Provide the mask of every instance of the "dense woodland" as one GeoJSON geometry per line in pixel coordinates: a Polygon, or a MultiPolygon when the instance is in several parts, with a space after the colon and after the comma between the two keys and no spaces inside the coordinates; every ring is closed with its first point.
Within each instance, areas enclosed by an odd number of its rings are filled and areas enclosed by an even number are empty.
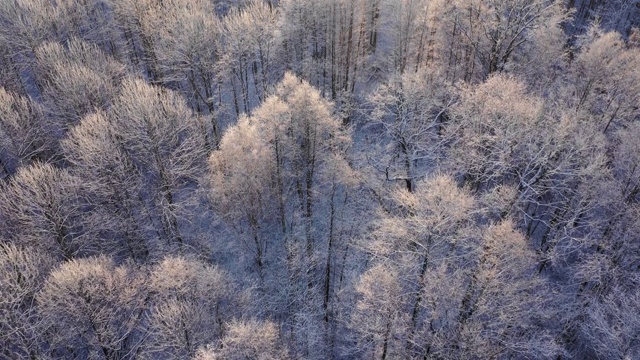
{"type": "Polygon", "coordinates": [[[634,0],[109,0],[1,0],[0,5],[0,359],[639,359],[640,351],[640,1],[634,0]]]}

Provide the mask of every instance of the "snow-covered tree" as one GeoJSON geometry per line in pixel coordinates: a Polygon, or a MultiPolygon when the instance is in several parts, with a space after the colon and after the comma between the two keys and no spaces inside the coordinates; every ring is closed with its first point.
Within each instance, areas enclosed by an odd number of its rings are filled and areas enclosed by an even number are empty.
{"type": "Polygon", "coordinates": [[[0,172],[2,179],[15,174],[19,167],[37,160],[45,161],[51,158],[54,152],[55,142],[50,133],[52,129],[44,114],[42,106],[31,99],[7,92],[4,88],[0,88],[0,172]]]}
{"type": "Polygon", "coordinates": [[[0,248],[0,340],[2,357],[24,359],[44,356],[43,349],[43,339],[41,332],[42,319],[39,315],[35,303],[35,296],[40,290],[49,271],[54,263],[53,259],[44,253],[29,247],[23,247],[8,243],[1,243],[0,248]]]}
{"type": "Polygon", "coordinates": [[[95,251],[91,237],[88,232],[83,229],[81,219],[84,213],[84,209],[80,191],[80,180],[65,170],[57,168],[49,164],[35,163],[29,166],[20,168],[10,181],[2,186],[0,193],[0,217],[2,221],[1,231],[9,241],[22,246],[29,246],[49,254],[55,258],[72,259],[76,254],[95,251]]]}
{"type": "Polygon", "coordinates": [[[193,357],[199,348],[219,338],[223,332],[223,323],[232,315],[229,301],[232,300],[233,290],[227,274],[216,266],[210,265],[197,260],[171,256],[165,258],[150,271],[149,287],[151,292],[150,309],[146,322],[148,327],[148,336],[144,346],[144,354],[154,358],[186,358],[193,357]]]}
{"type": "Polygon", "coordinates": [[[110,259],[104,256],[72,260],[61,265],[50,274],[36,298],[39,312],[44,324],[43,330],[53,357],[77,357],[110,359],[115,358],[126,358],[137,351],[139,344],[136,333],[137,327],[141,324],[146,305],[146,280],[143,274],[130,264],[117,265],[110,259]]]}

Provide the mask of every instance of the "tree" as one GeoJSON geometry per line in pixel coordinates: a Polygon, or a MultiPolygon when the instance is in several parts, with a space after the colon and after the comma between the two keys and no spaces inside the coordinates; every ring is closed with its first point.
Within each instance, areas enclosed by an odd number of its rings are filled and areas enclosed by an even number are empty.
{"type": "Polygon", "coordinates": [[[163,76],[162,82],[180,90],[192,109],[206,117],[207,123],[202,120],[208,147],[214,148],[218,145],[220,138],[219,122],[225,111],[222,98],[224,76],[221,72],[219,59],[224,52],[222,38],[222,25],[219,19],[211,14],[215,13],[213,4],[209,1],[166,1],[150,8],[142,24],[146,33],[150,34],[154,40],[153,45],[158,62],[158,69],[163,76]]]}
{"type": "Polygon", "coordinates": [[[75,39],[81,39],[98,47],[104,52],[117,59],[122,60],[123,53],[125,44],[122,38],[122,34],[113,16],[114,7],[111,1],[99,0],[62,0],[50,5],[55,11],[55,33],[58,41],[62,43],[67,43],[75,39]]]}
{"type": "Polygon", "coordinates": [[[254,0],[249,2],[241,8],[228,14],[223,21],[225,54],[221,60],[222,66],[227,68],[232,77],[231,86],[233,91],[236,113],[244,112],[249,113],[255,103],[251,101],[250,89],[252,81],[257,104],[261,102],[266,98],[268,88],[274,79],[273,69],[276,65],[272,62],[277,55],[277,48],[278,42],[276,16],[275,9],[261,0],[254,0]],[[237,96],[236,83],[240,90],[240,96],[237,96]]]}
{"type": "MultiPolygon", "coordinates": [[[[323,181],[334,181],[346,183],[349,168],[344,157],[345,151],[350,142],[349,134],[342,129],[340,123],[331,113],[331,106],[317,91],[306,82],[302,81],[288,73],[276,89],[275,96],[285,106],[273,112],[271,106],[266,106],[256,111],[254,115],[261,127],[268,131],[269,139],[276,156],[275,160],[282,188],[296,193],[282,194],[295,203],[303,219],[307,251],[310,255],[313,250],[314,242],[312,230],[313,226],[313,210],[316,194],[320,194],[323,181]],[[343,173],[331,173],[337,170],[343,173]]],[[[272,100],[275,107],[278,100],[272,100]]]]}
{"type": "Polygon", "coordinates": [[[59,43],[45,43],[36,50],[37,62],[42,74],[40,78],[44,85],[43,94],[44,102],[59,131],[65,132],[71,127],[79,123],[82,117],[97,110],[105,110],[113,102],[125,73],[124,66],[105,55],[96,45],[76,39],[70,39],[66,48],[59,43]]]}
{"type": "Polygon", "coordinates": [[[237,125],[226,131],[220,144],[220,149],[213,152],[209,160],[209,164],[211,171],[211,188],[209,194],[212,204],[219,214],[236,229],[240,230],[239,236],[246,239],[246,245],[253,255],[260,279],[263,279],[263,263],[266,257],[269,233],[276,231],[270,224],[277,223],[277,219],[274,215],[278,210],[278,205],[283,199],[278,199],[276,165],[273,161],[274,155],[270,146],[263,138],[257,125],[245,116],[241,116],[237,125]],[[243,235],[243,228],[248,228],[247,233],[243,235]]]}
{"type": "Polygon", "coordinates": [[[80,186],[79,179],[72,175],[66,170],[58,169],[49,164],[35,163],[27,167],[20,168],[10,181],[3,186],[0,193],[0,215],[3,220],[2,231],[10,241],[21,246],[30,246],[48,254],[55,258],[71,259],[79,253],[89,253],[93,251],[90,232],[83,229],[81,220],[84,210],[79,191],[80,186]]]}
{"type": "Polygon", "coordinates": [[[446,31],[445,36],[441,37],[446,43],[436,47],[447,54],[438,56],[447,60],[448,65],[451,69],[447,71],[447,77],[454,81],[461,78],[467,81],[486,80],[492,73],[504,71],[517,53],[521,52],[525,46],[537,39],[533,36],[536,30],[544,26],[554,27],[565,19],[563,6],[560,1],[533,0],[485,1],[476,0],[451,2],[442,8],[445,15],[441,28],[446,31]],[[549,24],[550,19],[554,23],[549,24]]]}
{"type": "Polygon", "coordinates": [[[595,23],[600,23],[605,29],[616,31],[622,34],[628,34],[633,27],[638,25],[638,3],[636,0],[628,1],[620,0],[598,1],[573,0],[566,2],[567,9],[574,11],[574,22],[568,26],[568,32],[573,35],[580,34],[588,30],[589,26],[595,23]]]}
{"type": "Polygon", "coordinates": [[[381,36],[390,38],[392,46],[389,56],[389,66],[393,73],[402,74],[410,70],[416,70],[434,59],[429,59],[429,42],[434,40],[429,38],[434,35],[435,29],[430,29],[430,22],[433,10],[430,2],[418,0],[404,0],[400,1],[383,1],[382,13],[387,15],[382,20],[381,36]]]}
{"type": "Polygon", "coordinates": [[[227,359],[232,360],[250,359],[265,360],[288,359],[287,351],[279,345],[279,336],[277,327],[273,322],[267,321],[259,321],[255,320],[243,321],[235,320],[227,324],[228,329],[224,338],[221,339],[218,346],[208,346],[199,349],[194,359],[201,360],[227,359]]]}
{"type": "Polygon", "coordinates": [[[394,192],[392,199],[395,207],[381,212],[365,244],[365,248],[371,256],[371,267],[362,275],[356,287],[359,299],[353,312],[352,328],[361,334],[358,344],[366,344],[370,336],[374,334],[376,357],[420,357],[467,358],[479,353],[506,356],[521,353],[543,358],[559,352],[553,341],[555,334],[542,331],[551,329],[540,324],[549,320],[553,302],[548,287],[537,276],[535,254],[524,236],[514,229],[512,222],[507,219],[496,225],[483,226],[481,204],[470,193],[468,189],[460,188],[450,176],[438,175],[419,183],[415,192],[399,189],[394,192]],[[539,336],[527,335],[528,331],[534,332],[539,336]]]}
{"type": "Polygon", "coordinates": [[[581,40],[580,52],[577,56],[570,71],[571,79],[564,93],[572,95],[567,99],[568,104],[578,112],[588,114],[582,116],[592,116],[604,133],[636,118],[640,115],[638,111],[640,72],[640,48],[627,48],[620,35],[615,32],[606,32],[594,26],[589,31],[581,40]]]}
{"type": "MultiPolygon", "coordinates": [[[[288,299],[269,299],[282,306],[274,306],[278,313],[284,312],[289,316],[296,314],[298,325],[316,329],[315,322],[323,311],[325,323],[329,321],[328,309],[331,298],[332,260],[336,247],[340,245],[338,233],[341,205],[347,188],[354,183],[355,176],[346,159],[346,151],[350,141],[349,133],[342,129],[340,121],[331,115],[331,104],[322,98],[316,89],[288,73],[271,96],[247,118],[241,118],[238,124],[225,133],[219,150],[214,152],[210,159],[212,186],[210,196],[215,210],[241,235],[242,243],[251,246],[252,265],[257,265],[258,275],[268,274],[274,282],[266,281],[260,285],[277,286],[284,278],[288,299]],[[321,276],[319,265],[322,260],[327,266],[321,276]]],[[[299,342],[303,355],[316,348],[317,337],[311,336],[299,342]]]]}
{"type": "Polygon", "coordinates": [[[640,325],[635,314],[640,305],[637,291],[623,289],[616,286],[610,294],[600,300],[595,300],[587,305],[589,310],[585,312],[585,318],[580,330],[580,347],[577,356],[592,356],[604,358],[608,357],[631,358],[638,356],[640,349],[635,335],[639,331],[640,325]]]}
{"type": "Polygon", "coordinates": [[[522,44],[519,49],[512,54],[510,62],[505,67],[505,71],[514,74],[526,81],[530,88],[535,94],[548,95],[551,89],[556,89],[560,80],[569,67],[569,49],[567,45],[570,40],[565,28],[572,20],[570,11],[553,11],[544,26],[539,26],[530,30],[528,34],[529,40],[522,44]]]}
{"type": "Polygon", "coordinates": [[[43,108],[31,99],[7,92],[4,88],[0,88],[0,165],[1,177],[5,178],[15,174],[20,166],[26,165],[36,160],[48,160],[53,154],[53,140],[50,135],[51,128],[43,113],[43,108]]]}
{"type": "MultiPolygon", "coordinates": [[[[524,84],[518,80],[501,75],[490,78],[486,83],[463,92],[461,100],[452,111],[453,124],[448,129],[456,134],[448,155],[450,164],[464,180],[478,191],[487,191],[501,185],[517,186],[518,195],[515,204],[519,213],[520,224],[539,245],[542,252],[549,254],[559,240],[583,236],[591,225],[585,216],[596,207],[590,185],[606,177],[605,163],[604,138],[589,120],[574,116],[559,105],[555,108],[546,104],[542,99],[528,95],[524,84]]],[[[547,259],[542,262],[540,270],[545,269],[547,259]]]]}
{"type": "Polygon", "coordinates": [[[107,113],[100,112],[84,117],[81,122],[70,130],[67,137],[61,144],[66,161],[74,166],[71,170],[76,176],[82,179],[82,188],[87,202],[91,207],[84,212],[83,220],[100,239],[100,252],[110,254],[117,258],[128,256],[135,260],[145,260],[151,250],[158,250],[157,246],[151,247],[152,220],[142,197],[143,192],[144,178],[124,149],[107,113]]]}
{"type": "Polygon", "coordinates": [[[393,340],[398,337],[398,333],[406,321],[406,314],[402,314],[401,295],[402,291],[398,272],[388,266],[380,264],[368,269],[360,278],[356,290],[360,298],[357,303],[353,316],[351,327],[360,333],[359,346],[368,347],[366,343],[371,343],[372,348],[367,349],[366,356],[384,359],[395,356],[397,351],[401,351],[393,340]]]}
{"type": "Polygon", "coordinates": [[[193,188],[202,171],[206,153],[206,141],[198,119],[194,117],[182,98],[178,94],[160,87],[150,86],[140,79],[126,79],[123,83],[120,94],[114,101],[109,113],[110,122],[114,136],[131,162],[144,176],[145,189],[143,198],[149,205],[156,227],[169,248],[176,245],[182,249],[186,240],[180,230],[180,221],[186,219],[188,205],[191,200],[196,199],[193,188]]]}
{"type": "Polygon", "coordinates": [[[21,80],[25,95],[33,92],[40,93],[42,89],[36,75],[35,62],[36,49],[47,40],[52,40],[54,32],[56,13],[48,0],[36,0],[34,1],[21,1],[1,2],[0,7],[0,19],[4,25],[0,31],[0,41],[7,49],[7,63],[12,65],[17,75],[21,80]]]}
{"type": "Polygon", "coordinates": [[[459,311],[461,357],[467,357],[477,353],[488,354],[497,357],[525,356],[535,358],[547,358],[557,356],[562,352],[555,343],[555,335],[547,322],[553,317],[553,296],[540,278],[536,276],[536,268],[535,254],[523,235],[514,229],[514,224],[508,219],[498,224],[489,226],[483,234],[475,269],[470,269],[470,280],[465,291],[459,311]]]}
{"type": "Polygon", "coordinates": [[[543,99],[529,96],[523,83],[517,79],[506,76],[494,76],[485,83],[476,87],[470,87],[462,93],[460,101],[452,110],[452,118],[455,122],[449,128],[450,132],[458,131],[458,144],[451,146],[449,157],[451,161],[457,162],[456,166],[471,185],[490,188],[518,175],[522,170],[534,173],[525,175],[532,178],[537,170],[527,169],[526,162],[531,161],[528,157],[530,144],[536,144],[541,137],[539,125],[543,120],[543,99]]]}
{"type": "Polygon", "coordinates": [[[349,143],[349,136],[341,127],[339,122],[331,115],[330,104],[321,98],[320,94],[307,83],[288,73],[277,87],[274,95],[267,99],[262,106],[256,109],[252,117],[240,121],[237,128],[233,128],[225,136],[225,146],[218,152],[214,152],[211,161],[214,178],[220,190],[213,190],[222,194],[230,194],[224,187],[236,186],[241,181],[247,184],[232,191],[237,200],[239,192],[249,190],[249,195],[241,195],[247,199],[243,203],[250,203],[253,213],[245,216],[257,218],[261,215],[262,198],[269,199],[268,186],[274,180],[280,220],[283,231],[287,231],[296,223],[294,213],[301,216],[307,252],[310,257],[313,252],[314,242],[313,225],[314,221],[313,210],[316,205],[315,195],[324,191],[323,181],[345,182],[348,168],[344,158],[344,150],[349,143]],[[226,154],[240,156],[254,166],[249,169],[250,164],[242,164],[239,169],[234,165],[221,163],[226,154]],[[255,141],[244,146],[238,143],[239,139],[255,141]],[[237,171],[248,168],[252,173],[250,177],[244,177],[245,171],[237,171]],[[267,158],[270,163],[257,165],[267,158]],[[259,132],[263,137],[262,142],[256,137],[259,132]]]}
{"type": "Polygon", "coordinates": [[[223,321],[232,316],[232,289],[227,274],[217,267],[195,260],[178,257],[166,257],[152,269],[149,286],[152,292],[150,308],[147,321],[149,338],[145,343],[144,353],[155,358],[188,358],[194,356],[198,348],[212,342],[223,334],[223,321]]]}
{"type": "Polygon", "coordinates": [[[640,127],[637,123],[632,123],[625,128],[618,130],[616,134],[618,144],[613,157],[613,167],[614,173],[620,185],[622,195],[626,203],[637,202],[640,191],[640,169],[637,167],[640,166],[640,148],[636,140],[640,133],[640,127]]]}
{"type": "MultiPolygon", "coordinates": [[[[469,261],[473,243],[473,226],[472,217],[476,206],[474,198],[464,189],[460,189],[450,176],[436,175],[418,184],[415,193],[404,189],[398,189],[391,194],[393,210],[380,213],[365,247],[374,259],[374,264],[384,264],[383,268],[391,267],[396,273],[398,283],[397,293],[386,295],[379,294],[374,296],[397,298],[395,306],[398,313],[395,317],[399,322],[387,330],[387,334],[398,334],[392,338],[399,339],[391,343],[391,338],[387,339],[387,346],[393,346],[392,356],[406,356],[416,351],[429,351],[423,342],[427,342],[436,335],[436,331],[415,336],[426,328],[431,328],[442,319],[432,318],[430,323],[426,321],[431,316],[436,317],[427,310],[437,298],[437,292],[425,293],[423,289],[430,285],[427,280],[442,281],[446,279],[456,282],[458,267],[469,261]],[[438,276],[439,271],[446,271],[438,276]]],[[[378,281],[375,276],[370,281],[378,281]]],[[[371,306],[374,310],[378,306],[371,306]]]]}
{"type": "Polygon", "coordinates": [[[415,182],[426,168],[434,165],[439,162],[445,138],[441,134],[449,108],[455,100],[451,91],[437,72],[428,69],[396,76],[390,76],[388,80],[382,84],[369,96],[368,101],[373,107],[370,119],[370,127],[382,125],[381,140],[386,147],[382,155],[386,163],[374,164],[377,170],[384,173],[386,180],[403,181],[408,192],[414,191],[415,182]]]}
{"type": "Polygon", "coordinates": [[[149,21],[150,14],[161,2],[154,0],[107,0],[107,4],[109,4],[113,10],[113,17],[124,38],[125,50],[130,64],[141,73],[153,84],[160,84],[162,80],[163,75],[158,68],[159,64],[156,52],[154,50],[154,39],[148,28],[145,28],[145,24],[149,21]]]}
{"type": "Polygon", "coordinates": [[[23,359],[40,357],[44,356],[42,346],[43,337],[40,332],[42,319],[39,315],[35,303],[35,296],[39,292],[50,269],[54,264],[53,259],[40,251],[27,247],[21,247],[8,243],[1,243],[0,248],[0,342],[3,356],[9,358],[16,358],[23,359]]]}
{"type": "Polygon", "coordinates": [[[61,265],[49,275],[37,297],[38,310],[45,324],[44,331],[53,357],[79,357],[109,359],[118,359],[127,358],[136,352],[139,345],[136,332],[141,323],[146,305],[146,289],[144,276],[131,264],[116,265],[112,260],[104,256],[81,259],[75,259],[61,265]]]}
{"type": "Polygon", "coordinates": [[[378,39],[378,32],[381,26],[381,0],[326,0],[324,1],[281,1],[280,6],[283,21],[281,27],[285,68],[308,80],[325,95],[345,104],[336,104],[346,112],[342,115],[344,122],[349,120],[351,102],[354,96],[358,79],[367,68],[367,62],[371,54],[377,49],[378,39]]]}

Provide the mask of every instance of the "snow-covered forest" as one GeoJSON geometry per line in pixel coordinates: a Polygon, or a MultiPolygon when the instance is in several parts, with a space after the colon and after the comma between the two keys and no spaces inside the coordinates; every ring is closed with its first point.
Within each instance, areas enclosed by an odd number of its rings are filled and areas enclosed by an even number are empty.
{"type": "Polygon", "coordinates": [[[640,359],[640,0],[0,0],[0,359],[640,359]]]}

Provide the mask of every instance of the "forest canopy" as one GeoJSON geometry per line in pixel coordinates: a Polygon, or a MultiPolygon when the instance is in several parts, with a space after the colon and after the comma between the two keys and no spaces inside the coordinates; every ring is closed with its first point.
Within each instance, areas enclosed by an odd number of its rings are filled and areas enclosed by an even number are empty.
{"type": "Polygon", "coordinates": [[[8,0],[0,2],[0,359],[22,359],[637,359],[640,353],[640,0],[8,0]]]}

